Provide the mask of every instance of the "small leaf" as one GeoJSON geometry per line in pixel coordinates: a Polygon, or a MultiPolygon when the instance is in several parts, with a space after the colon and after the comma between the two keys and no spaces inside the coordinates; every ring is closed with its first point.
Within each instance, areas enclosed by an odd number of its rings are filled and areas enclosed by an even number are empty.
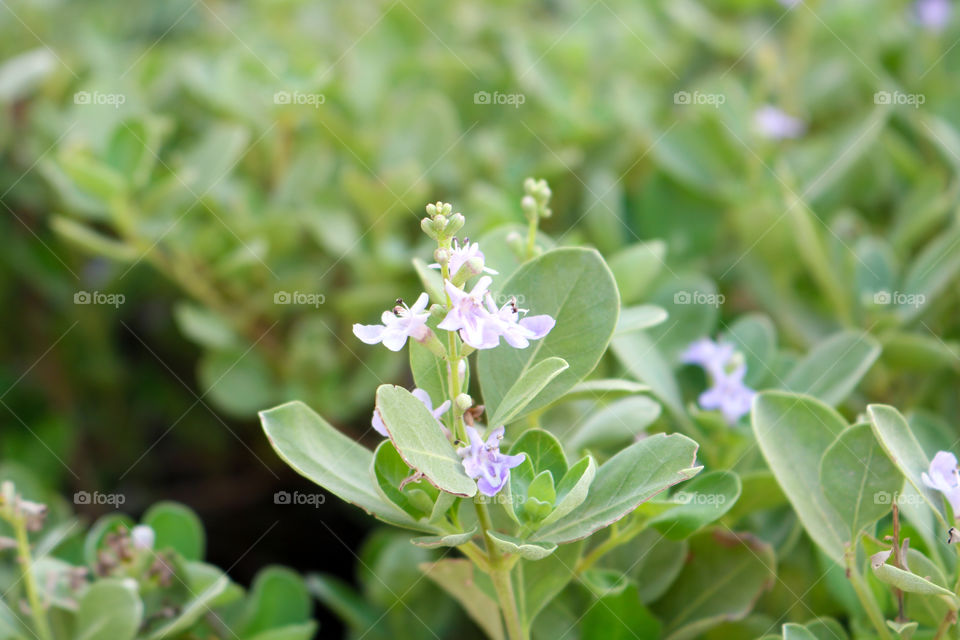
{"type": "Polygon", "coordinates": [[[587,456],[570,468],[561,480],[556,489],[556,497],[552,511],[541,521],[541,526],[545,526],[559,520],[585,501],[589,493],[589,489],[596,475],[597,466],[592,457],[587,456]]]}
{"type": "Polygon", "coordinates": [[[188,567],[189,583],[191,598],[179,611],[177,616],[163,624],[149,635],[149,640],[159,640],[176,637],[189,629],[214,605],[214,601],[224,593],[230,584],[229,578],[221,571],[214,567],[200,563],[191,563],[188,567]]]}
{"type": "Polygon", "coordinates": [[[667,312],[663,308],[653,305],[639,305],[641,306],[630,307],[622,309],[619,321],[615,331],[617,335],[641,330],[645,330],[658,325],[667,320],[668,316],[667,312]]]}
{"type": "Polygon", "coordinates": [[[309,621],[312,609],[310,595],[302,578],[295,572],[287,568],[274,566],[265,568],[259,572],[253,581],[239,633],[240,637],[248,637],[276,627],[293,624],[300,624],[309,621]]]}
{"type": "Polygon", "coordinates": [[[633,244],[613,255],[609,260],[609,264],[624,302],[631,303],[642,298],[665,264],[666,244],[660,240],[651,241],[633,244]]]}
{"type": "Polygon", "coordinates": [[[205,548],[205,534],[202,523],[195,513],[184,505],[173,502],[162,502],[154,505],[145,513],[142,520],[143,524],[150,526],[156,534],[155,546],[156,550],[173,549],[187,560],[199,561],[203,559],[205,548]]]}
{"type": "Polygon", "coordinates": [[[529,560],[540,560],[550,555],[557,549],[557,545],[552,543],[546,543],[528,542],[512,536],[494,531],[488,531],[487,536],[492,540],[494,545],[500,553],[514,555],[518,555],[529,560]]]}
{"type": "Polygon", "coordinates": [[[660,638],[661,622],[640,602],[636,586],[629,586],[617,594],[606,595],[590,606],[581,623],[582,640],[633,640],[637,638],[660,638]]]}
{"type": "Polygon", "coordinates": [[[944,598],[953,609],[960,607],[960,599],[951,591],[910,572],[896,567],[890,564],[883,563],[878,566],[873,565],[873,572],[876,577],[883,582],[910,593],[938,596],[944,598]]]}
{"type": "Polygon", "coordinates": [[[648,524],[658,530],[666,537],[673,540],[685,539],[703,527],[719,519],[733,507],[739,497],[741,490],[740,480],[736,473],[729,471],[714,471],[697,476],[667,500],[677,505],[649,519],[648,524]]]}
{"type": "Polygon", "coordinates": [[[475,526],[471,531],[459,533],[454,533],[436,536],[424,536],[411,538],[411,541],[414,545],[426,548],[455,547],[468,542],[477,534],[477,529],[475,526]]]}
{"type": "Polygon", "coordinates": [[[372,452],[341,433],[303,403],[291,402],[260,413],[261,422],[268,438],[277,454],[299,473],[344,500],[391,524],[416,529],[420,528],[408,514],[382,498],[369,475],[373,460],[372,452]]]}
{"type": "Polygon", "coordinates": [[[526,454],[532,465],[534,475],[545,470],[549,470],[554,478],[562,478],[567,472],[567,461],[561,444],[553,434],[543,429],[534,428],[526,430],[514,443],[510,449],[510,454],[515,455],[522,452],[526,454]]]}
{"type": "Polygon", "coordinates": [[[619,297],[613,277],[599,253],[592,249],[562,248],[546,252],[537,258],[523,264],[501,287],[504,293],[517,296],[532,315],[547,314],[554,318],[556,324],[549,334],[524,349],[500,348],[480,351],[477,368],[484,401],[489,406],[498,407],[517,379],[540,361],[553,356],[562,357],[570,366],[552,380],[519,415],[547,406],[562,396],[594,369],[605,351],[616,326],[619,309],[619,297]]]}
{"type": "Polygon", "coordinates": [[[660,416],[661,407],[658,403],[646,396],[634,396],[616,400],[588,417],[572,435],[564,438],[570,451],[580,451],[586,449],[607,449],[621,446],[632,441],[660,416]]]}
{"type": "Polygon", "coordinates": [[[517,416],[521,415],[525,407],[555,378],[569,367],[564,359],[556,357],[551,357],[537,363],[528,369],[520,376],[506,393],[490,419],[489,424],[497,426],[512,422],[517,416]]]}
{"type": "Polygon", "coordinates": [[[696,475],[702,467],[694,467],[697,444],[681,434],[656,434],[637,442],[618,453],[600,467],[590,489],[586,500],[566,516],[536,532],[531,539],[561,544],[582,538],[618,520],[635,509],[638,505],[671,486],[696,475]]]}
{"type": "Polygon", "coordinates": [[[574,386],[567,394],[562,397],[560,401],[569,401],[584,398],[595,399],[643,393],[650,391],[650,387],[630,380],[618,379],[596,379],[581,382],[574,386]]]}
{"type": "Polygon", "coordinates": [[[441,431],[435,419],[422,403],[407,390],[393,385],[380,385],[376,395],[376,407],[399,454],[409,466],[419,472],[437,488],[446,492],[465,497],[471,497],[477,493],[477,484],[464,473],[462,464],[453,447],[441,431]]]}
{"type": "Polygon", "coordinates": [[[73,640],[132,640],[136,635],[143,617],[143,605],[137,592],[136,582],[132,580],[102,579],[90,586],[80,600],[76,618],[76,624],[73,640]]]}
{"type": "Polygon", "coordinates": [[[869,424],[863,423],[854,426],[842,432],[824,454],[819,467],[819,475],[822,492],[839,513],[844,515],[849,527],[850,541],[855,541],[864,528],[874,523],[890,511],[891,497],[897,494],[903,484],[902,476],[884,452],[874,436],[869,424]]]}
{"type": "Polygon", "coordinates": [[[832,406],[840,404],[858,384],[880,354],[880,348],[877,341],[864,332],[842,331],[820,342],[803,358],[793,367],[784,380],[785,390],[811,395],[832,406]]]}
{"type": "Polygon", "coordinates": [[[420,570],[458,601],[470,617],[487,635],[492,640],[505,640],[500,616],[490,613],[499,611],[499,606],[494,598],[478,586],[477,581],[479,576],[470,560],[448,559],[420,565],[420,570]]]}

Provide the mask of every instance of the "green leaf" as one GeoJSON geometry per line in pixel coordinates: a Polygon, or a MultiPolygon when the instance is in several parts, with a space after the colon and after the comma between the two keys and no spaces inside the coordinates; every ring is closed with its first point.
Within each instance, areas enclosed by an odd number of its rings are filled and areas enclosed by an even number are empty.
{"type": "Polygon", "coordinates": [[[697,476],[666,501],[677,505],[649,519],[648,525],[654,527],[666,537],[673,540],[679,540],[687,538],[703,527],[719,519],[733,507],[741,492],[741,484],[738,475],[731,471],[713,471],[697,476]]]}
{"type": "MultiPolygon", "coordinates": [[[[429,268],[426,263],[418,258],[414,258],[412,261],[414,268],[422,283],[425,291],[428,293],[431,303],[436,304],[444,304],[446,300],[443,288],[442,276],[438,270],[429,268]]],[[[409,342],[413,344],[414,340],[409,342]]]]}
{"type": "Polygon", "coordinates": [[[215,601],[225,592],[230,584],[229,578],[221,571],[211,565],[205,565],[201,563],[190,563],[188,566],[189,586],[191,598],[180,610],[176,617],[163,624],[149,635],[149,640],[160,640],[164,638],[171,638],[183,633],[191,627],[215,605],[215,601]]]}
{"type": "Polygon", "coordinates": [[[671,486],[696,475],[702,467],[694,467],[697,445],[693,440],[679,434],[656,434],[637,442],[618,453],[599,468],[585,501],[566,516],[536,532],[531,539],[561,544],[580,539],[618,520],[635,509],[638,505],[671,486]]]}
{"type": "Polygon", "coordinates": [[[409,466],[421,473],[429,482],[442,491],[465,497],[471,497],[477,493],[476,482],[468,477],[464,471],[462,464],[453,447],[436,424],[436,420],[421,402],[405,389],[392,385],[380,385],[376,395],[376,407],[399,454],[409,466]]]}
{"type": "Polygon", "coordinates": [[[714,334],[722,298],[718,293],[715,283],[700,275],[685,275],[668,278],[654,293],[648,301],[665,309],[669,317],[669,321],[650,329],[646,332],[668,363],[678,363],[681,355],[695,339],[714,334]]]}
{"type": "Polygon", "coordinates": [[[529,560],[540,560],[547,557],[557,549],[557,545],[552,543],[546,543],[528,542],[512,536],[498,532],[492,531],[488,531],[487,535],[492,540],[494,545],[500,553],[513,555],[517,555],[529,560]]]}
{"type": "Polygon", "coordinates": [[[312,574],[307,576],[306,583],[309,591],[327,607],[331,609],[337,616],[341,620],[354,631],[364,632],[375,627],[381,615],[377,608],[354,591],[352,587],[335,576],[323,574],[312,574]]]}
{"type": "Polygon", "coordinates": [[[174,550],[187,560],[199,561],[203,559],[205,548],[205,534],[202,523],[193,511],[181,504],[173,502],[162,502],[154,505],[143,516],[142,522],[152,528],[156,535],[155,547],[157,550],[170,549],[174,550]]]}
{"type": "Polygon", "coordinates": [[[646,396],[634,396],[615,401],[589,416],[573,434],[564,438],[570,451],[578,451],[589,448],[606,449],[621,446],[632,441],[660,416],[661,408],[659,404],[646,396]]]}
{"type": "Polygon", "coordinates": [[[776,330],[768,316],[760,314],[749,314],[741,317],[726,330],[726,337],[744,357],[747,367],[745,383],[750,388],[760,388],[765,380],[770,377],[776,353],[776,330]]]}
{"type": "Polygon", "coordinates": [[[584,544],[581,540],[574,543],[559,546],[555,552],[541,560],[521,560],[513,574],[516,592],[524,594],[522,615],[528,626],[532,624],[538,615],[576,576],[573,570],[581,556],[584,544]]]}
{"type": "Polygon", "coordinates": [[[786,390],[811,395],[832,406],[840,404],[858,384],[880,354],[880,347],[874,339],[865,333],[852,331],[842,331],[827,338],[816,345],[806,356],[799,361],[785,377],[783,386],[786,390]]]}
{"type": "Polygon", "coordinates": [[[867,423],[861,423],[853,426],[842,432],[824,454],[819,469],[821,490],[827,499],[845,519],[849,527],[850,541],[855,541],[863,529],[874,523],[890,511],[891,499],[903,485],[902,476],[884,452],[867,423]]]}
{"type": "Polygon", "coordinates": [[[499,407],[514,382],[537,363],[552,356],[564,358],[570,366],[549,383],[545,389],[515,418],[548,405],[562,396],[594,369],[607,347],[616,325],[619,311],[619,297],[613,277],[601,256],[595,250],[579,248],[554,249],[524,264],[501,286],[503,292],[518,296],[531,315],[547,314],[555,319],[556,325],[547,336],[524,349],[500,348],[481,351],[478,360],[478,373],[485,404],[489,407],[499,407]]]}
{"type": "Polygon", "coordinates": [[[137,592],[136,582],[132,580],[102,579],[94,583],[85,591],[79,603],[73,640],[132,640],[136,635],[143,617],[143,605],[137,592]]]}
{"type": "Polygon", "coordinates": [[[802,625],[795,623],[785,623],[782,628],[782,634],[783,640],[819,640],[812,632],[802,625]]]}
{"type": "Polygon", "coordinates": [[[136,248],[112,237],[103,234],[86,225],[62,216],[54,216],[50,223],[52,229],[63,238],[95,256],[103,256],[118,262],[127,263],[136,261],[141,254],[136,248]]]}
{"type": "Polygon", "coordinates": [[[597,602],[591,604],[583,618],[581,625],[581,640],[633,640],[637,638],[656,638],[660,636],[661,624],[640,601],[636,586],[629,586],[618,594],[599,598],[597,602]]]}
{"type": "Polygon", "coordinates": [[[844,544],[848,538],[846,520],[832,505],[821,490],[819,475],[820,462],[827,450],[847,426],[842,417],[822,402],[808,396],[778,391],[770,391],[759,394],[754,402],[752,414],[753,429],[759,446],[767,463],[811,538],[836,562],[843,563],[844,544]]]}
{"type": "Polygon", "coordinates": [[[886,623],[895,633],[904,640],[911,640],[919,625],[918,621],[901,623],[887,619],[886,623]]]}
{"type": "Polygon", "coordinates": [[[560,401],[568,401],[585,398],[595,399],[650,392],[650,387],[630,380],[618,379],[596,379],[581,382],[574,386],[560,401]]]}
{"type": "Polygon", "coordinates": [[[526,453],[534,471],[534,475],[548,469],[555,478],[563,478],[567,471],[568,465],[563,448],[556,436],[545,430],[536,428],[526,430],[514,443],[510,449],[510,454],[515,455],[521,452],[526,453]]]}
{"type": "Polygon", "coordinates": [[[268,630],[249,638],[249,640],[310,640],[315,637],[317,627],[317,623],[313,622],[302,623],[304,624],[288,625],[268,630]]]}
{"type": "Polygon", "coordinates": [[[611,568],[621,571],[626,567],[629,576],[638,586],[640,600],[645,604],[649,604],[659,599],[676,579],[685,565],[689,556],[687,541],[671,541],[655,529],[649,528],[601,558],[598,565],[602,567],[611,568]]]}
{"type": "Polygon", "coordinates": [[[563,476],[556,488],[556,497],[552,511],[541,521],[541,526],[549,525],[565,516],[578,506],[584,502],[589,494],[589,489],[596,475],[597,467],[592,457],[587,456],[568,469],[567,473],[563,476]]]}
{"type": "Polygon", "coordinates": [[[413,518],[418,520],[431,514],[438,493],[431,485],[429,493],[424,491],[422,485],[427,486],[427,483],[417,482],[409,482],[401,491],[400,486],[414,473],[400,456],[390,440],[383,440],[377,447],[374,453],[372,472],[375,481],[383,497],[402,509],[413,518]]]}
{"type": "Polygon", "coordinates": [[[448,382],[447,365],[445,360],[436,356],[428,349],[415,340],[409,340],[409,357],[411,370],[416,387],[426,391],[431,399],[435,408],[444,402],[449,396],[447,389],[448,382]]]}
{"type": "Polygon", "coordinates": [[[614,354],[630,374],[649,387],[652,393],[676,416],[685,415],[682,398],[672,368],[647,332],[640,331],[616,336],[611,344],[614,354]]]}
{"type": "Polygon", "coordinates": [[[617,335],[634,331],[645,330],[656,326],[667,320],[668,316],[667,312],[660,307],[653,305],[641,305],[639,306],[623,308],[615,331],[617,335]]]}
{"type": "Polygon", "coordinates": [[[501,425],[510,423],[523,411],[526,406],[536,399],[537,395],[554,379],[569,367],[568,363],[563,359],[558,357],[551,357],[540,361],[522,373],[506,393],[489,420],[490,425],[501,425]]]}
{"type": "Polygon", "coordinates": [[[293,624],[300,624],[309,621],[312,609],[310,595],[302,578],[295,572],[287,568],[274,566],[262,569],[255,578],[247,602],[240,633],[240,637],[247,637],[277,627],[293,624]]]}
{"type": "Polygon", "coordinates": [[[417,546],[426,548],[455,547],[468,542],[477,534],[477,528],[475,527],[467,532],[444,534],[446,535],[413,537],[410,541],[417,546]]]}
{"type": "Polygon", "coordinates": [[[479,578],[470,560],[447,559],[431,563],[420,564],[420,570],[458,601],[470,617],[487,635],[492,640],[505,640],[500,616],[496,614],[499,610],[496,600],[480,587],[475,578],[479,578]]]}
{"type": "Polygon", "coordinates": [[[922,483],[921,474],[928,471],[929,461],[927,457],[903,416],[892,406],[874,404],[868,406],[867,411],[874,434],[889,458],[912,486],[914,490],[922,496],[945,528],[949,527],[943,511],[943,500],[940,494],[922,483]]]}
{"type": "Polygon", "coordinates": [[[239,339],[234,330],[226,319],[208,308],[189,303],[181,302],[174,307],[174,318],[181,332],[196,343],[204,347],[215,349],[227,349],[235,347],[240,343],[239,339]]]}
{"type": "Polygon", "coordinates": [[[660,240],[651,241],[633,244],[613,255],[608,262],[617,284],[621,297],[625,303],[631,303],[642,298],[665,264],[666,244],[660,240]]]}
{"type": "Polygon", "coordinates": [[[663,639],[678,640],[696,637],[722,620],[739,620],[747,615],[762,592],[772,586],[775,576],[776,561],[772,548],[767,544],[747,534],[738,535],[721,529],[711,529],[696,535],[689,540],[689,559],[680,574],[663,596],[653,605],[652,610],[664,623],[663,639]]]}
{"type": "Polygon", "coordinates": [[[297,472],[344,500],[389,523],[404,527],[419,528],[410,516],[381,497],[368,474],[373,461],[372,452],[339,432],[306,405],[298,401],[284,404],[260,413],[261,422],[267,436],[278,455],[297,472]]]}
{"type": "Polygon", "coordinates": [[[950,590],[939,586],[922,577],[889,564],[884,563],[872,565],[874,575],[881,581],[891,585],[905,592],[943,597],[953,609],[960,607],[960,599],[950,590]]]}
{"type": "Polygon", "coordinates": [[[907,322],[915,318],[924,310],[946,289],[956,282],[956,277],[960,270],[960,252],[955,250],[960,239],[960,226],[954,226],[941,234],[927,245],[905,272],[900,294],[904,294],[902,301],[897,305],[896,310],[902,321],[907,322]]]}

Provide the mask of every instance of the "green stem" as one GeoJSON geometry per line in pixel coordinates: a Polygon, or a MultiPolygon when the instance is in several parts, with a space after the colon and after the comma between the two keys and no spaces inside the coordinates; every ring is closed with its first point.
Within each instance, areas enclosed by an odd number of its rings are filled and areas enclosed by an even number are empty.
{"type": "Polygon", "coordinates": [[[856,547],[852,544],[845,554],[848,575],[852,586],[868,617],[875,628],[881,640],[892,640],[882,613],[873,597],[869,592],[866,583],[855,565],[856,547]]]}
{"type": "Polygon", "coordinates": [[[645,529],[645,521],[639,520],[621,531],[613,531],[607,539],[579,561],[576,566],[575,571],[578,575],[589,569],[603,556],[617,547],[622,545],[631,540],[645,529]]]}
{"type": "Polygon", "coordinates": [[[511,578],[511,568],[504,563],[505,559],[497,550],[489,534],[492,524],[485,504],[478,500],[474,501],[479,523],[485,539],[490,568],[489,572],[497,595],[501,610],[510,640],[528,640],[528,635],[521,620],[511,578]]]}
{"type": "Polygon", "coordinates": [[[533,258],[535,253],[535,241],[538,225],[539,211],[537,216],[532,216],[529,221],[526,248],[526,257],[528,260],[533,258]]]}
{"type": "Polygon", "coordinates": [[[34,626],[40,640],[49,640],[53,638],[45,612],[41,604],[35,578],[32,571],[32,560],[25,519],[22,516],[14,519],[12,523],[15,530],[17,549],[22,571],[22,576],[34,626]]]}

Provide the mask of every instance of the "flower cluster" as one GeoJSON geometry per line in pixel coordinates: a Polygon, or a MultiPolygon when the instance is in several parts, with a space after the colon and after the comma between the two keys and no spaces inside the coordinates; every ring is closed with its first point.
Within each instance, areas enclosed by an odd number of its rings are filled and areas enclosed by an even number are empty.
{"type": "MultiPolygon", "coordinates": [[[[416,340],[447,362],[450,396],[435,409],[428,393],[420,388],[411,393],[423,403],[451,442],[466,438],[470,444],[458,450],[465,472],[476,481],[480,492],[491,497],[501,491],[508,481],[510,469],[523,462],[524,455],[509,456],[499,452],[499,443],[504,434],[504,426],[494,427],[485,441],[472,422],[482,411],[460,387],[466,373],[466,357],[471,351],[496,348],[503,342],[514,348],[525,349],[533,341],[545,337],[554,327],[555,319],[548,315],[527,316],[528,310],[520,308],[514,296],[498,307],[490,288],[496,271],[486,266],[485,257],[479,245],[466,239],[461,242],[455,235],[463,226],[465,218],[445,203],[427,205],[428,216],[420,224],[425,233],[437,241],[436,262],[430,266],[441,271],[443,289],[436,294],[443,297],[428,308],[429,294],[423,292],[409,308],[399,298],[394,309],[382,313],[381,324],[368,325],[354,324],[353,333],[366,344],[382,344],[392,351],[400,351],[409,339],[416,340]],[[431,317],[437,320],[436,329],[451,332],[446,347],[428,325],[431,317]],[[453,431],[449,430],[440,419],[451,409],[453,431]],[[475,276],[481,276],[470,288],[466,284],[475,276]]],[[[538,216],[544,211],[550,194],[545,184],[533,183],[530,187],[535,195],[530,196],[538,216]]],[[[380,415],[375,409],[371,422],[373,428],[384,437],[390,435],[380,415]]]]}
{"type": "Polygon", "coordinates": [[[931,488],[943,493],[951,505],[955,517],[960,516],[960,473],[958,473],[958,461],[954,454],[947,451],[939,451],[932,460],[928,471],[921,474],[921,478],[924,484],[931,488]]]}
{"type": "Polygon", "coordinates": [[[732,344],[712,341],[708,338],[703,338],[691,344],[683,355],[683,362],[700,366],[706,371],[711,381],[711,387],[702,393],[698,399],[699,405],[706,410],[720,410],[729,424],[734,424],[749,411],[756,392],[745,385],[746,365],[741,355],[736,352],[732,344]]]}
{"type": "Polygon", "coordinates": [[[485,442],[477,430],[469,425],[466,429],[470,442],[466,446],[458,449],[457,453],[462,458],[464,468],[468,476],[476,480],[479,491],[487,496],[493,497],[504,488],[509,479],[509,471],[523,462],[526,454],[506,455],[500,452],[499,444],[504,435],[504,425],[492,430],[485,442]]]}

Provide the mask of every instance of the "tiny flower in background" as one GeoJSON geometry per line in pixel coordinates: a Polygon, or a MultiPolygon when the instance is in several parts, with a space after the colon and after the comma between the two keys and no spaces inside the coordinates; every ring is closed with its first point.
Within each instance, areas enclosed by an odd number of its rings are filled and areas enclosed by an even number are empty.
{"type": "Polygon", "coordinates": [[[501,335],[510,346],[521,349],[529,346],[529,340],[541,339],[548,334],[555,325],[555,320],[549,315],[540,315],[521,318],[521,314],[526,314],[527,310],[518,308],[515,299],[511,299],[498,310],[495,305],[492,296],[488,293],[485,301],[490,314],[499,320],[499,330],[501,335]]]}
{"type": "Polygon", "coordinates": [[[952,5],[950,0],[917,0],[913,7],[915,18],[922,27],[928,30],[937,32],[941,31],[948,25],[952,11],[952,5]]]}
{"type": "Polygon", "coordinates": [[[945,451],[939,451],[932,460],[928,471],[921,474],[921,479],[925,485],[942,493],[950,503],[955,516],[960,516],[960,474],[958,474],[958,466],[957,459],[952,453],[945,451]]]}
{"type": "Polygon", "coordinates": [[[770,105],[766,105],[754,113],[754,128],[761,135],[769,139],[780,140],[800,137],[806,130],[806,123],[799,119],[789,115],[780,109],[770,105]]]}
{"type": "Polygon", "coordinates": [[[132,528],[130,536],[135,549],[148,550],[153,549],[155,542],[155,532],[150,526],[144,525],[139,525],[132,528]]]}
{"type": "Polygon", "coordinates": [[[682,359],[683,363],[699,365],[710,373],[716,375],[723,373],[734,353],[734,346],[729,343],[715,342],[707,337],[694,341],[683,354],[682,359]]]}
{"type": "Polygon", "coordinates": [[[692,343],[681,357],[683,362],[700,366],[707,372],[711,382],[711,387],[702,393],[698,399],[699,406],[706,410],[720,410],[727,422],[733,424],[750,411],[751,404],[756,392],[745,385],[746,366],[732,344],[723,342],[715,342],[705,337],[692,343]]]}
{"type": "Polygon", "coordinates": [[[735,424],[741,417],[750,411],[751,404],[755,395],[755,391],[747,387],[743,381],[746,371],[746,366],[742,364],[731,372],[714,377],[713,386],[699,396],[698,401],[702,408],[708,410],[720,410],[729,424],[735,424]]]}
{"type": "MultiPolygon", "coordinates": [[[[437,421],[444,433],[449,437],[449,430],[441,423],[441,417],[450,407],[452,403],[448,400],[445,401],[434,410],[431,399],[428,393],[424,389],[416,388],[410,393],[423,403],[437,421]]],[[[371,422],[371,426],[380,434],[385,437],[389,437],[386,429],[381,417],[376,409],[374,409],[371,422]]]]}
{"type": "Polygon", "coordinates": [[[382,316],[382,325],[370,325],[354,324],[353,329],[354,334],[362,341],[367,344],[374,344],[381,343],[392,351],[398,351],[402,349],[408,337],[422,342],[430,335],[430,329],[425,325],[430,313],[426,311],[429,297],[427,293],[422,293],[412,307],[408,307],[399,300],[397,306],[391,311],[385,311],[382,316]]]}
{"type": "Polygon", "coordinates": [[[502,454],[499,450],[499,444],[504,434],[504,426],[498,427],[492,431],[485,442],[474,427],[467,426],[466,430],[470,441],[468,445],[457,450],[465,471],[470,478],[477,480],[478,489],[482,494],[492,497],[501,491],[509,480],[510,470],[523,462],[526,454],[510,455],[502,454]]]}
{"type": "Polygon", "coordinates": [[[449,281],[445,281],[444,286],[453,306],[444,319],[438,324],[438,328],[450,331],[459,331],[461,339],[467,344],[477,349],[489,349],[499,345],[499,320],[484,309],[483,300],[493,279],[486,275],[477,282],[469,293],[457,287],[449,281]]]}

